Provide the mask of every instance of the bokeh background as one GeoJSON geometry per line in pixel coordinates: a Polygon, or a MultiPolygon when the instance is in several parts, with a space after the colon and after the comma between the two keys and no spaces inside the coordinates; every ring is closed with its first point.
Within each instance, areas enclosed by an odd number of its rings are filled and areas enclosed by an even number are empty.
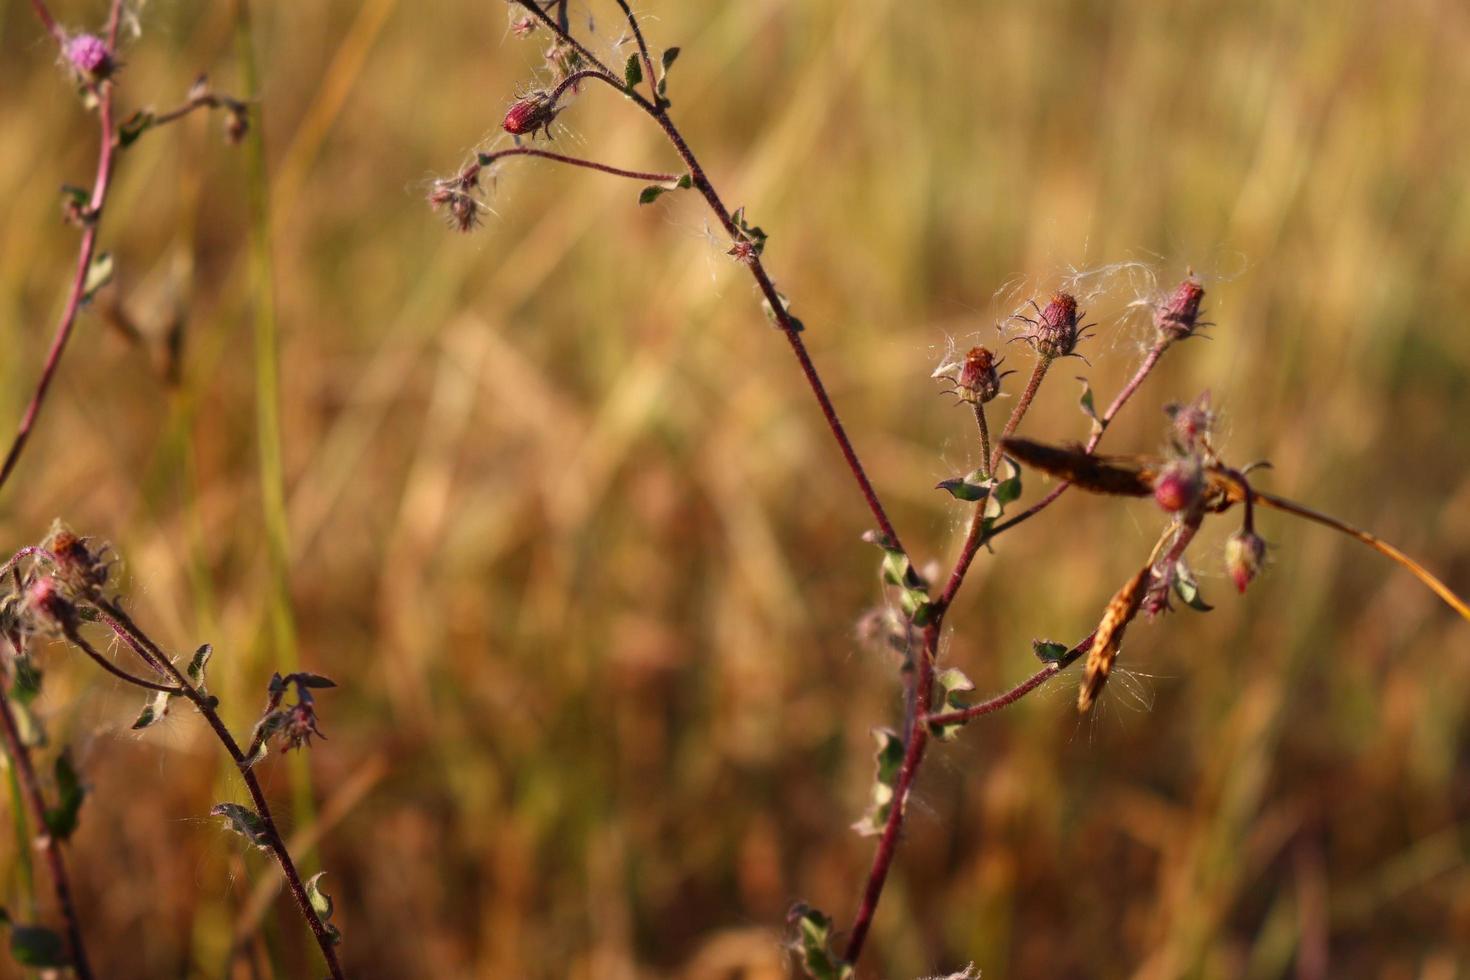
{"type": "MultiPolygon", "coordinates": [[[[250,276],[247,159],[203,116],[147,137],[125,155],[102,236],[120,275],[81,326],[39,430],[0,504],[5,550],[39,540],[54,516],[114,544],[134,614],[172,649],[214,642],[213,687],[236,731],[249,730],[271,671],[293,661],[336,679],[308,765],[271,758],[265,780],[308,870],[327,869],[349,970],[357,977],[784,977],[783,917],[802,898],[849,924],[872,845],[852,832],[872,780],[872,729],[901,716],[894,660],[858,641],[855,624],[883,598],[863,510],[785,346],[691,194],[637,207],[637,184],[520,160],[502,169],[477,233],[448,232],[423,202],[431,179],[460,167],[538,66],[546,37],[508,38],[505,3],[261,2],[254,11],[267,156],[273,290],[250,276]],[[292,630],[278,632],[259,464],[254,332],[262,308],[278,321],[292,630]],[[182,326],[179,383],[160,373],[162,338],[182,326]]],[[[1195,268],[1209,287],[1210,338],[1177,348],[1107,438],[1114,451],[1156,451],[1166,402],[1211,390],[1234,460],[1271,459],[1266,486],[1376,530],[1470,591],[1470,329],[1470,10],[1458,0],[1289,3],[754,0],[708,5],[642,0],[653,45],[684,48],[670,80],[675,115],[725,196],[773,235],[766,255],[905,539],[921,560],[951,560],[967,514],[933,484],[974,466],[973,427],[928,377],[951,347],[986,341],[1017,303],[1071,282],[1087,297],[1098,335],[1050,381],[1024,431],[1057,441],[1085,435],[1076,374],[1108,400],[1136,364],[1149,329],[1136,304],[1195,268]]],[[[1347,539],[1270,514],[1271,569],[1242,599],[1222,575],[1223,521],[1194,550],[1212,613],[1182,611],[1134,631],[1100,711],[1078,722],[1071,675],[931,753],[861,975],[904,979],[977,965],[986,977],[1470,977],[1470,629],[1407,576],[1347,539]]],[[[241,792],[201,722],[182,711],[140,738],[128,731],[140,699],[57,645],[38,710],[56,746],[72,744],[92,790],[70,856],[94,960],[107,977],[315,977],[321,969],[269,865],[204,815],[241,792]]],[[[8,432],[33,385],[74,255],[76,233],[59,221],[58,184],[90,182],[96,137],[25,2],[0,7],[0,407],[8,432]]],[[[1032,672],[1031,638],[1081,638],[1162,526],[1152,507],[1073,494],[980,559],[951,617],[944,654],[988,693],[1032,672]]],[[[121,106],[174,104],[201,70],[228,92],[240,82],[235,5],[151,0],[125,57],[121,106]]],[[[654,128],[609,91],[589,90],[559,120],[555,148],[629,166],[674,167],[654,128]]],[[[44,870],[6,830],[0,890],[16,917],[53,921],[44,870]]],[[[576,15],[611,50],[615,7],[598,0],[576,15]]],[[[56,2],[67,25],[95,24],[102,2],[56,2]]]]}

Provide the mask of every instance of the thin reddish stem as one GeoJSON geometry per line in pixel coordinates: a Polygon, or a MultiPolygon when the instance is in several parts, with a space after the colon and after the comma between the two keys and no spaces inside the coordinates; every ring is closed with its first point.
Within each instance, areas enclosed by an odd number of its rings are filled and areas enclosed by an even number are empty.
{"type": "Polygon", "coordinates": [[[60,912],[64,923],[74,971],[83,980],[91,980],[93,975],[85,949],[60,842],[48,832],[46,825],[46,805],[29,751],[23,740],[4,688],[0,683],[0,725],[9,755],[15,767],[22,793],[36,827],[37,839],[45,856],[60,912]]]}
{"type": "Polygon", "coordinates": [[[65,44],[65,35],[43,0],[31,0],[31,7],[47,31],[57,41],[58,45],[65,44]]]}
{"type": "Polygon", "coordinates": [[[615,0],[623,12],[633,35],[646,72],[646,80],[650,90],[655,94],[655,105],[656,111],[662,114],[664,108],[657,98],[657,93],[655,71],[649,50],[637,19],[626,0],[615,0]]]}
{"type": "Polygon", "coordinates": [[[633,171],[537,148],[520,146],[479,154],[478,159],[481,166],[489,166],[502,158],[513,156],[532,156],[616,176],[652,183],[670,183],[678,181],[681,175],[662,173],[633,171]]]}

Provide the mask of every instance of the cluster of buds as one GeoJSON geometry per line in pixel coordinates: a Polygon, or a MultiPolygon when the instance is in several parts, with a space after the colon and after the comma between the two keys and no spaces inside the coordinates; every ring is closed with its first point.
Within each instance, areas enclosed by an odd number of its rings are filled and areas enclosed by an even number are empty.
{"type": "Polygon", "coordinates": [[[103,39],[90,33],[80,33],[67,38],[64,45],[64,55],[66,62],[82,82],[89,85],[95,85],[111,77],[117,69],[117,63],[112,51],[103,39]]]}
{"type": "Polygon", "coordinates": [[[1014,317],[1031,325],[1030,331],[1022,337],[1043,359],[1050,360],[1074,355],[1077,344],[1083,338],[1085,328],[1079,328],[1079,321],[1084,314],[1079,314],[1075,298],[1067,292],[1057,292],[1045,308],[1037,308],[1035,303],[1030,304],[1039,312],[1036,319],[1018,315],[1014,317]]]}
{"type": "Polygon", "coordinates": [[[481,165],[475,161],[455,176],[436,180],[428,196],[428,200],[434,211],[443,213],[450,226],[462,232],[469,232],[479,223],[481,206],[477,199],[480,189],[481,165]]]}
{"type": "Polygon", "coordinates": [[[549,140],[551,136],[550,126],[560,111],[549,92],[536,91],[516,101],[507,112],[502,124],[505,131],[513,136],[530,135],[534,137],[536,132],[543,131],[549,140]]]}
{"type": "Polygon", "coordinates": [[[95,598],[100,596],[109,579],[112,562],[107,545],[95,546],[91,539],[79,537],[61,522],[56,521],[41,546],[55,558],[56,574],[68,590],[79,596],[95,598]]]}
{"type": "Polygon", "coordinates": [[[326,739],[318,727],[314,698],[310,689],[336,687],[335,682],[318,675],[307,673],[294,673],[283,676],[275,673],[270,682],[267,710],[256,726],[255,741],[263,746],[266,740],[273,739],[282,751],[310,747],[312,736],[326,739]],[[295,688],[298,701],[294,704],[282,706],[283,697],[291,687],[295,688]]]}
{"type": "Polygon", "coordinates": [[[1205,325],[1198,321],[1204,290],[1199,282],[1191,275],[1178,285],[1173,294],[1155,309],[1154,323],[1163,341],[1170,342],[1185,339],[1193,335],[1197,327],[1205,325]]]}

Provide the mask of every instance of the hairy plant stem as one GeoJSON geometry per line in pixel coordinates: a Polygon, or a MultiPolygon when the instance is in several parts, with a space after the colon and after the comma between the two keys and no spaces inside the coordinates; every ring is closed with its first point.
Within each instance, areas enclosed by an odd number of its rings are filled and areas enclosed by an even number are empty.
{"type": "Polygon", "coordinates": [[[984,403],[976,399],[973,404],[974,413],[979,433],[981,445],[981,479],[988,479],[992,471],[989,465],[989,460],[991,453],[990,437],[984,403]]]}
{"type": "Polygon", "coordinates": [[[18,778],[22,795],[35,823],[40,847],[46,859],[58,906],[64,923],[72,966],[77,976],[83,980],[90,980],[94,976],[84,947],[79,920],[72,895],[60,842],[47,830],[46,819],[47,809],[29,751],[23,740],[6,692],[8,679],[0,678],[0,721],[7,750],[18,778]]]}
{"type": "Polygon", "coordinates": [[[671,183],[679,180],[680,175],[663,173],[634,171],[599,163],[598,162],[531,147],[517,146],[480,154],[477,158],[481,166],[490,166],[500,159],[513,156],[532,156],[616,176],[653,183],[671,183]]]}
{"type": "Polygon", "coordinates": [[[205,719],[239,771],[264,829],[267,846],[280,867],[301,913],[311,929],[334,980],[341,980],[345,976],[338,961],[335,942],[311,903],[303,880],[284,842],[252,765],[251,756],[242,750],[218,714],[215,699],[205,694],[192,684],[161,649],[147,636],[115,602],[100,600],[96,605],[99,619],[147,664],[171,679],[185,698],[191,702],[205,719]]]}
{"type": "MultiPolygon", "coordinates": [[[[114,131],[113,84],[106,80],[89,85],[89,89],[97,100],[99,139],[98,159],[92,191],[88,201],[84,228],[78,250],[78,257],[67,299],[45,358],[42,370],[9,449],[0,468],[0,489],[4,486],[15,468],[26,445],[61,361],[86,296],[86,283],[96,252],[101,219],[112,181],[117,145],[114,131]]],[[[42,0],[32,0],[32,7],[45,28],[62,47],[65,43],[65,35],[42,0]]],[[[115,50],[123,0],[112,0],[108,22],[107,39],[109,50],[115,50]]]]}

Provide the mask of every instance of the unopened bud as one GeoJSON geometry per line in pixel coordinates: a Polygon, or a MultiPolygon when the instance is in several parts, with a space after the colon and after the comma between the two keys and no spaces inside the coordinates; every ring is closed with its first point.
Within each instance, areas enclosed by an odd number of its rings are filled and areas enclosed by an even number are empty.
{"type": "Polygon", "coordinates": [[[544,130],[549,139],[551,122],[555,119],[558,111],[548,94],[538,91],[514,103],[506,114],[503,124],[505,131],[513,135],[533,134],[539,130],[544,130]]]}
{"type": "Polygon", "coordinates": [[[981,345],[971,349],[966,356],[960,371],[957,383],[962,397],[967,401],[986,403],[994,399],[1000,393],[1000,377],[997,371],[998,364],[992,352],[981,345]]]}
{"type": "Polygon", "coordinates": [[[1155,480],[1153,490],[1156,503],[1166,512],[1173,513],[1189,511],[1198,504],[1203,487],[1202,473],[1199,463],[1192,459],[1176,460],[1166,465],[1155,480]]]}
{"type": "Polygon", "coordinates": [[[1156,309],[1155,324],[1161,335],[1170,340],[1181,340],[1193,334],[1196,328],[1200,307],[1205,291],[1199,282],[1191,276],[1180,283],[1168,300],[1156,309]]]}
{"type": "Polygon", "coordinates": [[[1267,547],[1265,541],[1251,530],[1242,529],[1231,536],[1227,541],[1225,554],[1227,570],[1239,592],[1243,593],[1252,580],[1257,576],[1263,564],[1267,547]]]}
{"type": "Polygon", "coordinates": [[[1185,404],[1174,403],[1166,406],[1165,411],[1172,423],[1174,441],[1183,451],[1191,452],[1200,447],[1208,449],[1216,414],[1209,409],[1210,397],[1208,392],[1203,392],[1193,403],[1185,404]]]}
{"type": "Polygon", "coordinates": [[[1042,311],[1036,323],[1031,340],[1037,352],[1047,358],[1066,357],[1074,352],[1079,337],[1077,304],[1074,296],[1058,291],[1042,311]]]}
{"type": "Polygon", "coordinates": [[[65,625],[75,621],[75,609],[71,602],[63,593],[59,583],[51,577],[41,577],[31,583],[26,592],[26,602],[30,609],[43,619],[59,625],[65,625]]]}

